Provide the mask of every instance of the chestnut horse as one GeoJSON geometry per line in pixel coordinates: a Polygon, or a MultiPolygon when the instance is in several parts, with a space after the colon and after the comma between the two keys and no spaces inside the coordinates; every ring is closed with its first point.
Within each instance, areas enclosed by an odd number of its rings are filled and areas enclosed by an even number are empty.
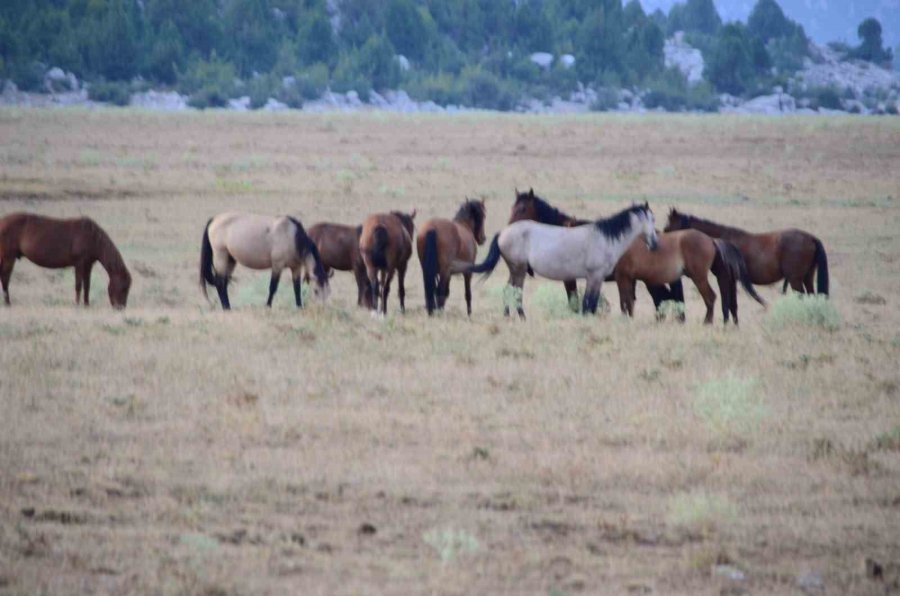
{"type": "Polygon", "coordinates": [[[391,282],[395,273],[398,277],[398,292],[401,312],[405,312],[405,289],[404,284],[407,265],[412,252],[412,236],[414,232],[414,220],[416,213],[415,208],[409,215],[395,210],[389,213],[369,215],[363,223],[359,239],[359,248],[365,268],[371,291],[373,309],[379,313],[379,294],[381,297],[380,312],[386,315],[386,308],[391,282]]]}
{"type": "Polygon", "coordinates": [[[274,217],[252,214],[230,212],[215,216],[208,221],[202,237],[200,269],[200,287],[208,301],[206,284],[216,287],[223,309],[230,310],[227,287],[235,267],[239,263],[251,269],[272,269],[267,306],[271,307],[283,269],[291,269],[296,305],[302,308],[301,283],[303,269],[312,270],[315,276],[314,297],[324,301],[328,292],[328,277],[323,268],[316,245],[309,239],[301,223],[290,216],[274,217]]]}
{"type": "Polygon", "coordinates": [[[827,256],[822,242],[813,235],[798,229],[790,229],[757,234],[719,224],[679,212],[673,208],[670,212],[665,230],[697,229],[714,238],[721,238],[734,244],[744,257],[752,283],[759,285],[769,285],[785,279],[783,292],[789,284],[796,291],[814,294],[813,279],[815,274],[817,283],[816,292],[827,296],[829,292],[829,280],[827,256]]]}
{"type": "MultiPolygon", "coordinates": [[[[516,198],[512,207],[508,224],[523,220],[531,220],[550,225],[566,227],[572,227],[592,223],[592,220],[577,219],[552,206],[534,193],[532,188],[527,192],[516,192],[516,198]]],[[[652,298],[656,308],[665,300],[673,299],[672,293],[664,285],[654,286],[647,283],[646,287],[652,298]]],[[[564,284],[569,304],[577,311],[578,299],[577,284],[575,280],[565,280],[564,284]]],[[[604,281],[614,281],[613,276],[604,281]]],[[[529,267],[529,275],[532,273],[529,267]]]]}
{"type": "Polygon", "coordinates": [[[118,310],[126,306],[132,279],[120,253],[105,231],[90,218],[58,219],[27,213],[14,213],[0,219],[0,277],[6,305],[10,305],[9,284],[15,261],[23,256],[39,266],[53,269],[71,267],[75,269],[76,304],[80,303],[83,289],[84,305],[89,307],[91,272],[94,264],[99,261],[109,275],[108,294],[111,305],[118,310]]]}
{"type": "Polygon", "coordinates": [[[738,325],[737,298],[737,281],[740,280],[746,291],[756,300],[765,306],[765,302],[758,296],[750,282],[746,264],[739,251],[731,244],[719,239],[715,240],[695,229],[658,234],[658,250],[650,252],[643,242],[635,241],[617,263],[613,274],[618,287],[622,312],[633,317],[635,283],[639,280],[651,285],[671,284],[673,300],[684,303],[681,275],[685,275],[692,280],[700,293],[706,306],[705,324],[712,324],[716,295],[707,280],[711,270],[716,277],[721,294],[723,319],[727,325],[729,314],[733,315],[734,325],[738,325]]]}
{"type": "MultiPolygon", "coordinates": [[[[359,249],[359,236],[363,227],[323,222],[311,226],[307,233],[318,249],[324,270],[331,278],[333,270],[352,271],[355,278],[358,290],[357,305],[371,308],[371,293],[365,267],[359,249]]],[[[308,270],[305,275],[305,282],[310,282],[310,274],[308,270]]]]}
{"type": "MultiPolygon", "coordinates": [[[[429,316],[436,309],[443,309],[448,296],[451,274],[463,271],[459,265],[470,265],[475,262],[477,247],[485,242],[484,222],[486,213],[486,208],[483,200],[470,200],[466,199],[452,220],[446,219],[430,219],[423,225],[417,236],[417,252],[422,267],[426,306],[429,316]]],[[[467,315],[471,316],[471,273],[463,272],[467,315]]]]}

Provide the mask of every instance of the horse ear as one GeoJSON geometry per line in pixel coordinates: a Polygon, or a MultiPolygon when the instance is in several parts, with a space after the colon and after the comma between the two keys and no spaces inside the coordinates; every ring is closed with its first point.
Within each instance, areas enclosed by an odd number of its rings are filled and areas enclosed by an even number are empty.
{"type": "Polygon", "coordinates": [[[529,191],[529,195],[528,195],[530,199],[534,199],[534,193],[533,188],[530,188],[529,191]]]}
{"type": "Polygon", "coordinates": [[[415,219],[417,212],[416,208],[413,208],[409,216],[411,220],[412,219],[415,219]]]}

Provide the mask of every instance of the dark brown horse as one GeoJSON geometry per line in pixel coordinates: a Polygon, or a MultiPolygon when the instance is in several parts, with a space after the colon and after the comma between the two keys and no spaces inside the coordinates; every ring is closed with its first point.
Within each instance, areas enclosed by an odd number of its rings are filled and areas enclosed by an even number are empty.
{"type": "Polygon", "coordinates": [[[80,303],[83,289],[84,305],[89,306],[91,273],[94,264],[99,261],[109,276],[108,294],[111,305],[116,309],[125,307],[132,279],[120,253],[105,231],[90,218],[56,219],[28,213],[14,213],[0,219],[0,275],[5,303],[9,305],[9,282],[16,260],[23,256],[39,266],[53,269],[71,267],[75,269],[76,304],[80,303]]]}
{"type": "Polygon", "coordinates": [[[617,263],[614,274],[619,291],[621,311],[633,317],[635,281],[643,281],[649,286],[670,284],[674,300],[684,303],[681,275],[689,277],[694,283],[701,295],[706,306],[705,324],[712,324],[716,295],[708,281],[710,270],[716,276],[722,299],[723,322],[728,323],[730,313],[738,325],[737,292],[737,280],[741,282],[747,292],[761,304],[766,305],[752,287],[744,260],[739,251],[731,244],[722,240],[715,240],[695,229],[659,234],[657,251],[650,251],[643,242],[635,241],[617,263]]]}
{"type": "MultiPolygon", "coordinates": [[[[578,219],[566,214],[533,193],[533,188],[521,193],[516,190],[516,198],[512,207],[509,222],[510,224],[521,220],[531,220],[550,225],[566,227],[574,227],[594,222],[591,220],[578,219]]],[[[666,300],[674,299],[671,291],[663,285],[657,286],[647,284],[647,289],[651,296],[656,307],[666,300]]],[[[564,284],[569,304],[577,311],[578,299],[577,284],[575,280],[566,280],[564,284]]],[[[614,281],[612,277],[605,281],[614,281]]]]}
{"type": "Polygon", "coordinates": [[[398,292],[401,312],[405,312],[405,291],[404,282],[407,265],[412,252],[412,236],[414,232],[414,218],[416,213],[415,208],[409,215],[395,210],[389,213],[369,215],[363,223],[359,239],[359,248],[366,272],[371,291],[373,310],[379,311],[379,294],[381,298],[381,313],[386,315],[386,306],[391,282],[395,273],[398,277],[398,292]]]}
{"type": "Polygon", "coordinates": [[[817,278],[816,292],[827,296],[829,291],[829,281],[827,257],[823,244],[818,238],[802,230],[791,229],[755,234],[688,215],[671,209],[665,230],[697,229],[714,238],[721,238],[735,245],[744,257],[752,283],[759,285],[769,285],[785,279],[783,292],[789,284],[797,292],[814,293],[813,278],[817,278]]]}
{"type": "MultiPolygon", "coordinates": [[[[334,274],[332,270],[353,271],[358,290],[357,305],[371,308],[371,293],[364,263],[359,248],[359,238],[363,226],[351,226],[340,224],[323,222],[310,227],[306,235],[316,244],[324,268],[329,277],[334,274]]],[[[307,283],[311,280],[308,271],[305,276],[307,283]]]]}
{"type": "MultiPolygon", "coordinates": [[[[443,309],[449,293],[450,280],[452,273],[461,272],[457,264],[474,265],[478,245],[485,243],[484,223],[486,212],[484,201],[466,199],[452,220],[446,219],[430,219],[423,225],[417,237],[417,253],[422,266],[426,305],[429,316],[436,309],[443,309]]],[[[471,273],[463,272],[467,314],[471,316],[471,273]]]]}

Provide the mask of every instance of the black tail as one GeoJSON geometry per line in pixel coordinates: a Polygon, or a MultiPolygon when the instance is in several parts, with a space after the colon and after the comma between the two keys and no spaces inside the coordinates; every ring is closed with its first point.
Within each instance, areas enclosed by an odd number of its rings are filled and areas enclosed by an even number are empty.
{"type": "Polygon", "coordinates": [[[496,266],[499,261],[501,254],[499,246],[499,233],[496,234],[492,240],[487,257],[485,259],[481,264],[473,265],[467,268],[466,271],[470,273],[484,273],[483,279],[487,278],[496,266]]]}
{"type": "Polygon", "coordinates": [[[207,290],[207,284],[212,285],[216,285],[215,274],[213,267],[213,251],[209,237],[208,229],[214,218],[210,218],[206,225],[202,238],[199,281],[201,289],[205,298],[209,301],[207,290]]]}
{"type": "Polygon", "coordinates": [[[425,236],[424,251],[422,258],[423,283],[424,287],[427,312],[431,316],[436,306],[436,298],[435,300],[438,271],[438,260],[437,237],[436,231],[432,229],[427,232],[425,236]]]}
{"type": "Polygon", "coordinates": [[[301,222],[293,217],[288,216],[288,218],[295,226],[295,248],[298,255],[302,260],[308,253],[313,256],[315,264],[313,273],[319,286],[327,285],[328,277],[324,269],[316,244],[307,235],[301,222]]]}
{"type": "Polygon", "coordinates": [[[737,247],[729,242],[723,241],[716,241],[717,250],[721,255],[722,261],[736,281],[739,281],[747,293],[756,301],[761,305],[766,306],[766,302],[758,294],[752,284],[745,260],[737,247]]]}
{"type": "Polygon", "coordinates": [[[817,268],[817,293],[829,296],[829,277],[827,256],[823,245],[819,239],[815,238],[815,260],[817,268]]]}
{"type": "Polygon", "coordinates": [[[370,250],[370,255],[374,266],[378,268],[387,268],[387,259],[385,254],[385,250],[389,243],[389,235],[387,229],[382,225],[377,225],[373,232],[374,245],[370,250]]]}

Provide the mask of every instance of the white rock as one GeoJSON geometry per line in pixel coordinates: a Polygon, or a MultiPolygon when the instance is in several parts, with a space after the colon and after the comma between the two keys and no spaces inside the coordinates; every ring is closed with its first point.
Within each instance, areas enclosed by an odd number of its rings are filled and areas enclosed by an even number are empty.
{"type": "Polygon", "coordinates": [[[357,92],[355,90],[351,90],[346,93],[346,103],[350,106],[354,107],[358,107],[362,105],[362,103],[357,92]]]}
{"type": "Polygon", "coordinates": [[[531,62],[535,63],[542,68],[547,69],[552,65],[554,58],[552,54],[545,52],[536,52],[531,54],[529,58],[531,62]]]}
{"type": "Polygon", "coordinates": [[[560,63],[562,64],[564,68],[568,69],[574,66],[576,61],[575,57],[570,54],[562,54],[559,59],[560,63]]]}
{"type": "Polygon", "coordinates": [[[264,110],[267,111],[282,111],[290,109],[287,105],[279,101],[274,98],[269,98],[265,105],[261,108],[264,110]]]}
{"type": "Polygon", "coordinates": [[[744,572],[737,568],[731,565],[716,565],[713,569],[713,574],[720,577],[723,577],[732,581],[742,581],[746,578],[744,572]]]}
{"type": "Polygon", "coordinates": [[[45,75],[45,79],[57,82],[62,82],[66,80],[66,76],[64,71],[58,67],[53,67],[47,71],[45,75]]]}
{"type": "Polygon", "coordinates": [[[187,109],[187,98],[174,91],[168,91],[170,92],[150,90],[132,95],[130,105],[146,109],[165,111],[175,111],[187,109]]]}
{"type": "Polygon", "coordinates": [[[296,83],[296,77],[289,75],[284,77],[283,77],[281,82],[284,89],[289,89],[293,87],[296,83]]]}
{"type": "Polygon", "coordinates": [[[369,96],[369,103],[374,106],[379,107],[386,107],[388,104],[387,100],[382,95],[375,91],[370,91],[369,96]]]}
{"type": "Polygon", "coordinates": [[[736,107],[736,111],[740,113],[757,114],[769,114],[792,113],[796,111],[796,103],[794,98],[787,94],[782,93],[756,97],[736,107]]]}
{"type": "Polygon", "coordinates": [[[702,54],[698,49],[694,48],[685,42],[682,35],[677,34],[673,37],[665,41],[664,50],[664,63],[667,68],[676,68],[684,74],[689,83],[697,83],[701,81],[705,64],[702,54]]]}
{"type": "Polygon", "coordinates": [[[244,96],[234,99],[229,99],[227,103],[227,107],[232,110],[239,111],[246,111],[250,109],[250,105],[251,101],[249,96],[244,96]]]}
{"type": "Polygon", "coordinates": [[[802,87],[835,87],[840,90],[850,88],[857,98],[866,93],[876,93],[900,88],[900,72],[887,70],[871,63],[859,60],[845,60],[841,54],[826,46],[817,46],[812,43],[811,48],[816,60],[805,59],[804,68],[795,75],[795,81],[802,87]]]}
{"type": "Polygon", "coordinates": [[[401,70],[406,71],[410,70],[410,62],[405,56],[401,55],[396,55],[395,58],[401,70]]]}

